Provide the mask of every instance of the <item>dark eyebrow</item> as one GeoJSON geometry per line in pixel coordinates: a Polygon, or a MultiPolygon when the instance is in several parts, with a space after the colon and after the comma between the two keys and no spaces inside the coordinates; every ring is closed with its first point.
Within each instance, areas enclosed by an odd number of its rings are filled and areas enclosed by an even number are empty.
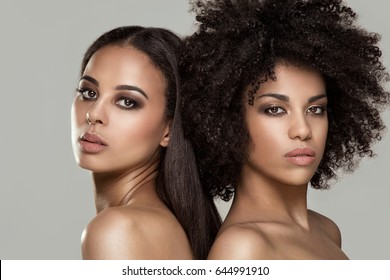
{"type": "Polygon", "coordinates": [[[84,79],[85,80],[86,80],[96,85],[97,86],[99,86],[99,82],[95,79],[90,76],[86,75],[83,75],[80,79],[80,81],[84,79]]]}
{"type": "Polygon", "coordinates": [[[148,98],[148,97],[146,93],[141,89],[135,86],[127,85],[119,85],[114,88],[117,90],[123,90],[136,91],[143,95],[147,100],[148,98]]]}
{"type": "Polygon", "coordinates": [[[323,98],[327,98],[327,95],[325,94],[319,94],[321,95],[314,96],[309,98],[309,103],[311,103],[318,100],[323,98]]]}
{"type": "Polygon", "coordinates": [[[268,97],[272,97],[278,99],[282,101],[286,101],[287,102],[289,101],[289,97],[285,95],[273,93],[268,93],[266,94],[260,95],[256,98],[268,97]]]}
{"type": "MultiPolygon", "coordinates": [[[[289,97],[285,95],[273,93],[267,93],[269,94],[265,94],[258,96],[258,98],[267,97],[272,97],[278,99],[282,101],[289,102],[289,97]]],[[[323,98],[325,98],[328,96],[325,94],[322,94],[318,95],[311,97],[308,99],[308,103],[311,103],[323,98]]]]}
{"type": "MultiPolygon", "coordinates": [[[[115,90],[125,90],[136,91],[140,93],[147,99],[148,99],[148,97],[145,92],[141,89],[135,86],[125,85],[119,85],[115,87],[115,90]]],[[[80,81],[84,79],[96,85],[97,86],[99,86],[99,82],[95,79],[92,77],[87,75],[83,75],[80,79],[80,81]]]]}

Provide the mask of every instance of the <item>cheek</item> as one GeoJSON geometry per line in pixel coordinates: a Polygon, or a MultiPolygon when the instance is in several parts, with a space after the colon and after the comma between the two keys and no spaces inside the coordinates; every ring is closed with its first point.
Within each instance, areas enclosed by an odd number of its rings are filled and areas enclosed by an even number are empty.
{"type": "Polygon", "coordinates": [[[137,145],[138,147],[152,145],[158,145],[160,138],[162,134],[163,126],[163,116],[158,115],[149,113],[145,111],[136,113],[131,116],[128,114],[120,114],[113,116],[110,120],[112,127],[112,131],[117,135],[118,135],[117,139],[121,142],[120,146],[130,146],[137,145]],[[118,139],[124,139],[122,141],[118,139]]]}
{"type": "Polygon", "coordinates": [[[317,121],[311,125],[312,129],[312,134],[314,138],[315,138],[319,149],[320,149],[324,150],[327,138],[328,130],[328,123],[327,119],[325,119],[320,122],[317,121]]]}
{"type": "Polygon", "coordinates": [[[83,119],[82,115],[83,113],[83,107],[82,109],[78,101],[75,99],[72,105],[71,110],[71,134],[72,146],[74,154],[76,160],[80,165],[80,150],[78,146],[78,140],[83,129],[83,124],[85,123],[86,125],[85,118],[85,114],[83,119]]]}
{"type": "Polygon", "coordinates": [[[252,148],[252,153],[255,153],[257,160],[265,160],[269,161],[276,157],[275,156],[278,150],[284,150],[280,147],[286,146],[283,142],[283,132],[284,128],[281,123],[274,123],[271,121],[266,121],[258,119],[256,122],[248,123],[248,127],[251,138],[252,148]]]}
{"type": "Polygon", "coordinates": [[[86,114],[88,109],[86,105],[87,104],[83,104],[76,99],[73,102],[71,109],[71,118],[72,128],[75,128],[81,126],[86,120],[86,114]]]}
{"type": "Polygon", "coordinates": [[[321,134],[321,139],[322,153],[324,152],[326,144],[328,132],[328,123],[326,123],[325,127],[322,129],[321,134]]]}
{"type": "Polygon", "coordinates": [[[322,129],[322,133],[323,145],[325,146],[326,141],[328,133],[328,123],[327,121],[323,130],[322,129]]]}

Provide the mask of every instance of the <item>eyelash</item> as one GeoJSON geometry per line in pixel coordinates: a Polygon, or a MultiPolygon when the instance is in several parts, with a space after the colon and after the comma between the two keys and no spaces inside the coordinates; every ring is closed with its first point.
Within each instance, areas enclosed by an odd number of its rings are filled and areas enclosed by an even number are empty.
{"type": "MultiPolygon", "coordinates": [[[[263,110],[265,114],[269,115],[270,116],[281,116],[281,115],[286,113],[286,109],[285,111],[282,107],[274,105],[266,108],[263,110]],[[272,110],[274,110],[277,109],[277,111],[281,110],[283,112],[272,112],[272,110]]],[[[326,106],[320,105],[313,105],[309,107],[308,107],[306,111],[306,112],[311,113],[314,115],[316,115],[321,116],[325,114],[327,110],[326,106]],[[313,109],[319,110],[322,112],[317,113],[309,111],[313,109]]]]}
{"type": "Polygon", "coordinates": [[[307,110],[314,109],[320,109],[321,111],[320,113],[316,113],[312,112],[313,114],[321,116],[326,114],[327,108],[326,106],[320,105],[312,105],[314,106],[310,106],[307,110]]]}
{"type": "Polygon", "coordinates": [[[116,104],[122,108],[126,110],[130,110],[139,108],[140,107],[138,103],[134,99],[127,97],[122,97],[124,96],[120,97],[119,97],[117,101],[114,103],[116,104]],[[124,102],[128,101],[130,102],[130,106],[122,105],[119,104],[120,101],[124,101],[124,102]]]}
{"type": "Polygon", "coordinates": [[[268,107],[264,109],[264,113],[271,116],[281,116],[279,115],[283,114],[287,112],[282,108],[278,106],[271,106],[269,107],[268,107]],[[276,109],[278,111],[279,111],[280,108],[282,111],[283,112],[271,112],[276,109]]]}
{"type": "Polygon", "coordinates": [[[77,88],[76,91],[77,92],[81,94],[81,99],[85,101],[89,101],[94,100],[97,98],[97,93],[94,91],[87,88],[77,88]],[[93,93],[93,97],[86,96],[85,94],[87,91],[87,95],[89,93],[93,93]]]}
{"type": "MultiPolygon", "coordinates": [[[[115,102],[118,106],[126,110],[129,110],[138,108],[139,106],[138,102],[137,102],[133,99],[129,97],[121,96],[122,97],[118,97],[118,98],[115,102]],[[124,105],[119,105],[120,101],[124,101],[124,105]],[[126,101],[130,103],[126,107],[126,101]]],[[[76,91],[77,92],[80,94],[81,94],[81,99],[84,101],[92,101],[97,99],[97,93],[94,91],[90,89],[86,88],[77,88],[76,91]],[[92,93],[92,97],[89,96],[90,93],[92,93]]]]}

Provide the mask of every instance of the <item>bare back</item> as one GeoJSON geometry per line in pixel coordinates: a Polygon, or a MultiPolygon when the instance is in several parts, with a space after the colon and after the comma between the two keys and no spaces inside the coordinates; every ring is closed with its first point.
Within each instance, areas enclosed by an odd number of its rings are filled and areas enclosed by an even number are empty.
{"type": "Polygon", "coordinates": [[[90,223],[84,231],[82,239],[82,249],[83,259],[193,259],[191,249],[186,234],[172,213],[163,205],[158,207],[152,206],[125,205],[125,206],[107,208],[96,216],[90,223]]]}

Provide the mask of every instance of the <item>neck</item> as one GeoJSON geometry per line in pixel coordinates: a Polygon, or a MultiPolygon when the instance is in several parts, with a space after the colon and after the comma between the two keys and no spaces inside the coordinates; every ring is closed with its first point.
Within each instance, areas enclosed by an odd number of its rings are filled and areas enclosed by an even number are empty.
{"type": "Polygon", "coordinates": [[[252,220],[256,221],[260,218],[265,221],[292,222],[303,228],[309,229],[309,222],[307,204],[307,184],[299,185],[293,185],[277,181],[258,172],[244,165],[241,178],[238,184],[233,202],[232,209],[237,209],[234,211],[246,212],[246,216],[248,217],[248,221],[252,220]]]}
{"type": "Polygon", "coordinates": [[[158,171],[159,159],[159,155],[155,154],[148,162],[137,168],[116,172],[100,173],[92,172],[95,189],[95,203],[97,214],[107,208],[126,205],[138,198],[142,199],[145,194],[148,198],[144,201],[153,202],[157,197],[155,189],[155,183],[158,171]]]}

